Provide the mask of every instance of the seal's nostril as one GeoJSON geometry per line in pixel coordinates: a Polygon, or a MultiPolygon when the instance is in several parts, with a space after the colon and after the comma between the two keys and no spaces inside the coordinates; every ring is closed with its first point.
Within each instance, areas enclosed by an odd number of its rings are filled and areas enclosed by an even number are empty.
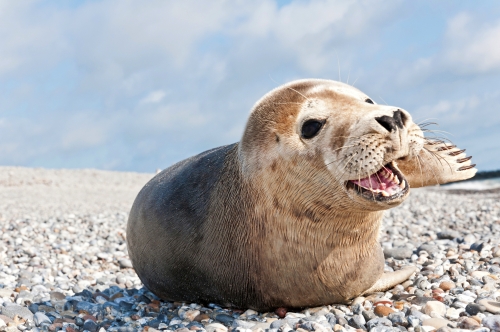
{"type": "Polygon", "coordinates": [[[402,129],[406,123],[407,119],[406,115],[400,110],[398,109],[399,110],[395,111],[393,117],[395,121],[397,126],[402,129]]]}
{"type": "Polygon", "coordinates": [[[397,125],[395,119],[392,117],[390,117],[385,115],[380,117],[374,119],[388,131],[391,132],[394,130],[395,132],[397,128],[397,125]]]}

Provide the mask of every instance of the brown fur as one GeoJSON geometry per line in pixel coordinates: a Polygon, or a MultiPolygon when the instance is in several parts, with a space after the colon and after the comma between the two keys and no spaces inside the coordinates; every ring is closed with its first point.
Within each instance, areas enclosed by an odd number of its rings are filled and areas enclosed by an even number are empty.
{"type": "MultiPolygon", "coordinates": [[[[166,300],[214,302],[229,306],[265,310],[280,307],[302,307],[344,302],[371,289],[383,275],[384,258],[377,238],[384,210],[400,204],[408,195],[386,202],[367,200],[346,187],[346,181],[369,176],[391,161],[398,161],[411,186],[422,179],[422,186],[434,182],[425,180],[430,176],[417,173],[417,159],[429,167],[441,181],[452,181],[465,176],[452,165],[451,172],[443,171],[427,157],[421,130],[411,120],[411,116],[403,110],[407,121],[403,129],[389,132],[374,119],[380,116],[392,116],[397,108],[365,103],[366,95],[351,87],[337,82],[321,80],[306,80],[289,84],[271,92],[258,102],[251,113],[241,142],[213,156],[199,158],[223,158],[222,166],[201,167],[197,172],[201,180],[188,180],[196,174],[188,172],[184,175],[189,184],[184,191],[182,181],[175,182],[177,171],[198,165],[190,161],[166,170],[140,193],[132,209],[127,230],[130,255],[139,276],[145,285],[166,300]],[[301,123],[308,119],[324,120],[325,124],[317,136],[311,139],[303,139],[300,134],[301,123]],[[198,181],[207,187],[199,196],[198,181]],[[207,199],[206,203],[193,206],[200,199],[207,199]],[[196,219],[197,209],[205,211],[196,219]],[[216,179],[205,185],[205,179],[216,179]]],[[[401,280],[393,280],[383,286],[388,288],[401,280]]],[[[445,153],[434,149],[434,155],[443,157],[445,153]]]]}

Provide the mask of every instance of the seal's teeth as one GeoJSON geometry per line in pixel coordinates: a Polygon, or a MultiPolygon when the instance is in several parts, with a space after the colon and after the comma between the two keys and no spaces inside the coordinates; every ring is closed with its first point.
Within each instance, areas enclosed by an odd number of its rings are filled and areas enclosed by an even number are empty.
{"type": "Polygon", "coordinates": [[[400,188],[403,189],[404,189],[406,185],[405,184],[405,180],[403,179],[399,185],[400,188]]]}
{"type": "Polygon", "coordinates": [[[387,197],[391,196],[390,195],[390,194],[383,190],[381,192],[382,196],[387,197]]]}

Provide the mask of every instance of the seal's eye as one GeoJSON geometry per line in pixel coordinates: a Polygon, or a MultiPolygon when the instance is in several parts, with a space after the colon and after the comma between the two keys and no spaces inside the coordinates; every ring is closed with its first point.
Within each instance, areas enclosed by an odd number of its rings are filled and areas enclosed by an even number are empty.
{"type": "Polygon", "coordinates": [[[325,122],[324,120],[317,120],[311,119],[313,120],[307,120],[302,126],[301,134],[303,138],[308,139],[309,139],[317,135],[325,122]]]}
{"type": "Polygon", "coordinates": [[[370,98],[366,98],[368,99],[365,99],[366,104],[367,103],[374,104],[374,103],[370,98]]]}

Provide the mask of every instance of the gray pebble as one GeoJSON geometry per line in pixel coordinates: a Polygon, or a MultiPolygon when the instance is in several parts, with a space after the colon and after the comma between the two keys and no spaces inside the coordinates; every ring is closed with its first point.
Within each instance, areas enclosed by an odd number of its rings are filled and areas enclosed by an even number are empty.
{"type": "Polygon", "coordinates": [[[485,307],[481,305],[473,303],[469,303],[465,308],[465,309],[468,314],[473,316],[479,314],[477,313],[483,312],[485,311],[485,307]]]}
{"type": "Polygon", "coordinates": [[[390,316],[386,317],[392,322],[394,326],[408,326],[408,322],[403,312],[395,312],[388,315],[390,316]]]}
{"type": "Polygon", "coordinates": [[[375,327],[380,326],[392,327],[392,323],[389,319],[381,317],[377,317],[377,318],[372,319],[366,323],[366,327],[368,328],[368,331],[373,331],[371,330],[375,327]]]}
{"type": "Polygon", "coordinates": [[[92,320],[89,319],[85,321],[83,325],[83,329],[92,332],[97,332],[98,325],[92,320]]]}
{"type": "Polygon", "coordinates": [[[225,325],[230,326],[234,320],[235,319],[231,316],[226,314],[218,314],[217,316],[216,314],[215,320],[219,321],[220,322],[225,325]]]}
{"type": "Polygon", "coordinates": [[[133,267],[131,261],[128,259],[121,259],[118,261],[120,268],[124,269],[127,268],[131,268],[133,267]]]}
{"type": "Polygon", "coordinates": [[[421,251],[425,251],[430,254],[433,254],[438,252],[439,251],[439,247],[435,245],[427,243],[420,245],[417,250],[417,254],[420,254],[421,251]]]}
{"type": "Polygon", "coordinates": [[[369,321],[375,318],[376,318],[376,316],[374,312],[370,310],[371,311],[364,310],[362,313],[362,314],[366,321],[369,321]]]}
{"type": "Polygon", "coordinates": [[[270,326],[271,329],[277,329],[279,328],[287,322],[283,319],[279,319],[274,321],[273,321],[270,326]]]}
{"type": "Polygon", "coordinates": [[[409,315],[407,318],[408,322],[410,326],[415,327],[421,325],[421,320],[417,317],[413,315],[409,315]]]}
{"type": "Polygon", "coordinates": [[[454,230],[444,230],[446,231],[438,232],[437,235],[438,239],[454,239],[460,237],[460,233],[454,230]]]}
{"type": "Polygon", "coordinates": [[[50,324],[52,323],[50,319],[45,314],[41,312],[38,312],[34,314],[34,321],[37,327],[45,323],[46,324],[50,324]]]}
{"type": "Polygon", "coordinates": [[[365,323],[366,325],[366,322],[363,316],[358,314],[355,314],[350,320],[349,318],[348,324],[353,327],[357,329],[361,329],[366,330],[365,323]]]}
{"type": "Polygon", "coordinates": [[[491,315],[493,316],[484,317],[482,320],[482,325],[490,329],[491,331],[496,332],[500,332],[500,315],[491,315]]]}
{"type": "Polygon", "coordinates": [[[25,319],[33,320],[34,314],[26,307],[15,304],[8,304],[7,306],[1,307],[1,313],[6,316],[12,319],[16,316],[16,315],[25,319]]]}
{"type": "Polygon", "coordinates": [[[410,258],[411,257],[413,253],[413,249],[406,247],[399,247],[395,248],[384,248],[384,256],[387,258],[391,257],[395,259],[401,260],[410,258]]]}

